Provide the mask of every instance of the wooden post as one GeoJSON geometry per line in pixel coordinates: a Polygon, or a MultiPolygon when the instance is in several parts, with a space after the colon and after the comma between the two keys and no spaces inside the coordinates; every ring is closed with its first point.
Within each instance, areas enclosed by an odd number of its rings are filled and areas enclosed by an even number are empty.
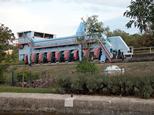
{"type": "Polygon", "coordinates": [[[14,71],[12,71],[12,86],[14,86],[14,71]]]}
{"type": "Polygon", "coordinates": [[[23,72],[22,83],[22,90],[24,90],[24,66],[23,68],[23,72]]]}

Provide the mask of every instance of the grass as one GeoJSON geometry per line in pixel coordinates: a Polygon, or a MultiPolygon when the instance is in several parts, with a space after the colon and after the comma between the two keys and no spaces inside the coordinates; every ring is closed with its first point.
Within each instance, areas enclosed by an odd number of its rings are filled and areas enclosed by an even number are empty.
{"type": "MultiPolygon", "coordinates": [[[[32,66],[34,65],[26,67],[28,71],[30,71],[34,73],[38,73],[40,76],[41,79],[43,77],[45,72],[46,72],[46,76],[47,78],[51,78],[63,75],[70,76],[72,76],[72,71],[75,71],[76,69],[76,64],[71,65],[67,64],[69,65],[63,65],[57,64],[53,66],[43,66],[45,65],[39,66],[32,66]]],[[[101,73],[103,73],[104,69],[109,66],[112,65],[116,65],[120,67],[120,68],[124,68],[127,72],[131,72],[132,73],[137,71],[146,72],[150,69],[152,74],[152,71],[154,74],[154,61],[150,62],[142,62],[126,63],[108,63],[100,64],[96,64],[101,73]]],[[[6,75],[8,79],[11,79],[12,73],[13,70],[14,72],[15,76],[18,72],[23,70],[23,67],[21,67],[15,66],[17,67],[10,66],[5,73],[5,77],[6,75]]]]}
{"type": "Polygon", "coordinates": [[[24,88],[24,89],[23,91],[21,87],[15,87],[3,85],[0,85],[0,92],[8,92],[21,93],[54,93],[53,89],[49,88],[48,89],[44,88],[24,88]]]}
{"type": "MultiPolygon", "coordinates": [[[[32,72],[33,73],[37,73],[39,76],[39,78],[56,78],[58,76],[64,76],[73,77],[75,74],[74,75],[72,71],[76,71],[76,67],[77,63],[70,65],[57,64],[50,66],[52,65],[44,66],[46,65],[38,66],[29,66],[25,67],[27,70],[32,72]]],[[[146,74],[150,75],[154,75],[154,61],[150,61],[152,62],[142,62],[124,63],[112,63],[96,64],[101,74],[103,75],[103,70],[104,72],[105,68],[111,65],[116,65],[120,67],[120,68],[124,68],[126,73],[127,73],[131,76],[142,76],[146,74]]],[[[16,80],[17,73],[21,71],[23,71],[23,67],[15,66],[10,66],[4,74],[6,77],[6,84],[12,84],[12,71],[14,71],[14,79],[16,80]]]]}
{"type": "MultiPolygon", "coordinates": [[[[39,78],[45,78],[46,75],[46,78],[56,78],[57,76],[68,77],[72,77],[80,75],[72,72],[72,71],[76,71],[76,67],[77,63],[74,64],[70,65],[56,64],[53,66],[44,66],[46,65],[38,66],[29,66],[25,67],[27,70],[33,72],[31,73],[35,73],[39,74],[39,78]]],[[[129,76],[136,77],[136,76],[141,77],[146,75],[150,76],[154,76],[154,61],[150,61],[152,62],[143,62],[125,63],[112,63],[96,64],[96,65],[100,71],[99,75],[100,74],[103,75],[103,72],[105,68],[112,65],[116,65],[120,67],[125,69],[125,73],[129,75],[129,76]]],[[[16,77],[17,73],[23,70],[23,67],[15,66],[10,66],[4,74],[6,77],[6,84],[9,84],[7,85],[0,85],[0,92],[8,92],[25,93],[56,93],[56,92],[53,88],[47,89],[43,88],[24,88],[23,92],[21,87],[15,87],[7,86],[12,84],[12,71],[14,71],[14,78],[16,82],[16,77]]]]}

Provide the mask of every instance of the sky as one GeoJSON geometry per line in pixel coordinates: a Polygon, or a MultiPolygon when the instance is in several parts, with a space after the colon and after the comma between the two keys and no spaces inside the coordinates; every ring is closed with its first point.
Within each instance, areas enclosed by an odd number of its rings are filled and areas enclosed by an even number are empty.
{"type": "Polygon", "coordinates": [[[133,28],[127,29],[125,26],[126,24],[129,20],[129,18],[123,17],[123,13],[127,10],[127,6],[130,5],[130,0],[0,0],[0,23],[5,25],[5,26],[9,27],[16,36],[17,38],[17,32],[32,30],[36,31],[49,33],[56,34],[57,38],[58,37],[75,35],[82,18],[86,19],[88,17],[86,16],[98,15],[98,20],[104,23],[104,27],[105,27],[109,26],[111,31],[115,30],[116,29],[120,29],[128,33],[132,34],[139,33],[139,31],[137,28],[133,28]]]}

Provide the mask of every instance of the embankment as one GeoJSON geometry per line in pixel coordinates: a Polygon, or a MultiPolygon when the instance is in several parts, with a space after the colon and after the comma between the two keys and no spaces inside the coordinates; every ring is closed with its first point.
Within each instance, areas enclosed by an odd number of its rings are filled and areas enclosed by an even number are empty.
{"type": "Polygon", "coordinates": [[[125,97],[118,97],[100,96],[96,96],[78,95],[74,95],[72,99],[70,95],[50,94],[43,94],[23,93],[0,93],[0,113],[7,112],[25,112],[46,113],[62,113],[81,114],[85,114],[90,115],[88,114],[97,115],[107,115],[111,114],[115,115],[117,114],[128,115],[126,114],[133,115],[153,115],[154,113],[154,99],[144,99],[125,97]]]}

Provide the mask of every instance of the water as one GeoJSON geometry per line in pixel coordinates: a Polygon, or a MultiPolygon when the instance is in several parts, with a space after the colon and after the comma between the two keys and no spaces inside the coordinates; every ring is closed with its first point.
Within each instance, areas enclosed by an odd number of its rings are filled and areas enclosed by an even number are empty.
{"type": "Polygon", "coordinates": [[[74,115],[72,114],[64,114],[50,113],[17,113],[7,112],[1,113],[0,111],[0,115],[74,115]]]}

